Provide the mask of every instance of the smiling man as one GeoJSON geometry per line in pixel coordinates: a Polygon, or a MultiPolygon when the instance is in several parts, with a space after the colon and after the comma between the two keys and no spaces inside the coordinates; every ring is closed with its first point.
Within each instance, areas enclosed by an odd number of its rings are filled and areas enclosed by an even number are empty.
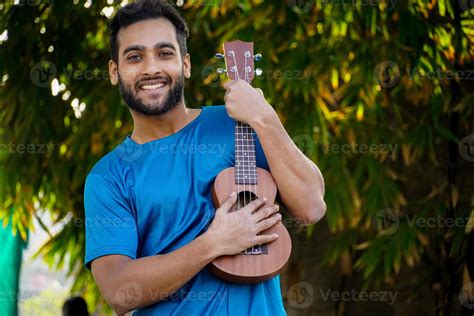
{"type": "Polygon", "coordinates": [[[223,281],[210,274],[205,266],[221,255],[236,255],[249,247],[275,241],[279,236],[260,234],[281,220],[277,205],[266,205],[263,196],[235,212],[228,212],[236,202],[236,194],[232,195],[216,210],[211,201],[211,188],[217,174],[235,163],[234,140],[235,120],[246,122],[255,129],[256,166],[271,171],[279,190],[279,197],[291,215],[303,224],[316,223],[325,213],[323,180],[318,168],[292,142],[271,106],[266,102],[262,92],[241,81],[226,82],[225,106],[202,106],[196,110],[186,107],[183,95],[185,78],[191,77],[191,62],[186,46],[188,30],[184,20],[171,5],[164,1],[145,0],[128,5],[117,12],[111,22],[109,70],[112,84],[119,86],[120,94],[129,108],[134,122],[133,132],[124,139],[122,143],[96,163],[87,176],[84,195],[86,223],[86,244],[85,265],[91,272],[104,298],[119,315],[132,311],[137,315],[285,315],[278,275],[266,281],[255,284],[236,284],[223,281]],[[281,159],[282,149],[286,159],[281,159]]]}

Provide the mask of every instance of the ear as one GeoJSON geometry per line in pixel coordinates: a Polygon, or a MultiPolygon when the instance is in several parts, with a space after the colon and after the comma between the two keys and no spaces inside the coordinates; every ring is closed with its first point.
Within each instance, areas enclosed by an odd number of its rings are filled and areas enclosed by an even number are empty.
{"type": "Polygon", "coordinates": [[[183,61],[183,67],[184,77],[186,78],[190,78],[191,76],[191,63],[190,56],[188,53],[184,56],[183,61]]]}
{"type": "Polygon", "coordinates": [[[109,69],[110,81],[112,85],[117,85],[118,83],[118,66],[113,60],[109,60],[109,69]]]}

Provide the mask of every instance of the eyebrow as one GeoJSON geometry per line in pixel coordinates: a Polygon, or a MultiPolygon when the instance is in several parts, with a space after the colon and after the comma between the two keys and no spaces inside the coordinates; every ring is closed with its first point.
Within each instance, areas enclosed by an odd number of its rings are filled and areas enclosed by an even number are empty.
{"type": "MultiPolygon", "coordinates": [[[[158,42],[152,47],[155,49],[169,48],[175,51],[176,51],[176,49],[173,43],[169,42],[158,42]]],[[[124,55],[131,51],[145,51],[146,49],[146,47],[142,45],[133,45],[129,46],[124,50],[123,55],[124,55]]]]}

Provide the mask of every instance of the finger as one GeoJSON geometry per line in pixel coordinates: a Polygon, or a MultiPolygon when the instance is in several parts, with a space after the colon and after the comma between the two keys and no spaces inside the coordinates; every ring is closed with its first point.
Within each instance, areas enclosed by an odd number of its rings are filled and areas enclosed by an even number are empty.
{"type": "Polygon", "coordinates": [[[267,229],[273,226],[280,221],[282,217],[281,214],[277,213],[279,214],[274,214],[274,215],[261,221],[256,224],[257,231],[258,233],[267,229]]]}
{"type": "Polygon", "coordinates": [[[253,245],[260,245],[265,244],[271,242],[275,240],[279,237],[278,234],[274,233],[275,234],[265,235],[257,235],[255,240],[255,244],[253,245]]]}
{"type": "Polygon", "coordinates": [[[232,208],[235,203],[237,199],[237,195],[234,191],[222,204],[219,208],[219,209],[227,212],[232,208]]]}
{"type": "Polygon", "coordinates": [[[225,92],[224,99],[225,100],[226,100],[228,95],[230,92],[230,90],[228,90],[225,92]]]}
{"type": "Polygon", "coordinates": [[[256,223],[268,217],[279,210],[279,206],[275,204],[273,204],[266,207],[260,209],[256,212],[253,215],[256,223]]]}
{"type": "Polygon", "coordinates": [[[233,81],[232,80],[228,80],[224,82],[223,87],[224,89],[229,90],[231,85],[233,81]]]}
{"type": "Polygon", "coordinates": [[[266,202],[263,198],[259,198],[255,200],[254,200],[245,206],[244,209],[245,209],[247,213],[252,214],[254,211],[263,206],[266,202]]]}
{"type": "Polygon", "coordinates": [[[263,92],[260,88],[256,88],[260,93],[263,97],[264,96],[263,92]]]}

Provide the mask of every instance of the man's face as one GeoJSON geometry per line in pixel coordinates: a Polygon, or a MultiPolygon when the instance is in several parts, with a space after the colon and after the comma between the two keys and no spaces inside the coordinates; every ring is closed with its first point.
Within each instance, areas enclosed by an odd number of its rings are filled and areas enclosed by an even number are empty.
{"type": "Polygon", "coordinates": [[[189,53],[182,59],[179,45],[176,38],[176,31],[174,25],[165,18],[158,18],[135,23],[119,31],[118,36],[118,67],[113,61],[109,61],[109,68],[112,84],[119,84],[119,90],[125,102],[131,110],[145,115],[154,116],[166,113],[174,108],[182,99],[184,87],[184,78],[190,78],[190,62],[189,53]]]}

